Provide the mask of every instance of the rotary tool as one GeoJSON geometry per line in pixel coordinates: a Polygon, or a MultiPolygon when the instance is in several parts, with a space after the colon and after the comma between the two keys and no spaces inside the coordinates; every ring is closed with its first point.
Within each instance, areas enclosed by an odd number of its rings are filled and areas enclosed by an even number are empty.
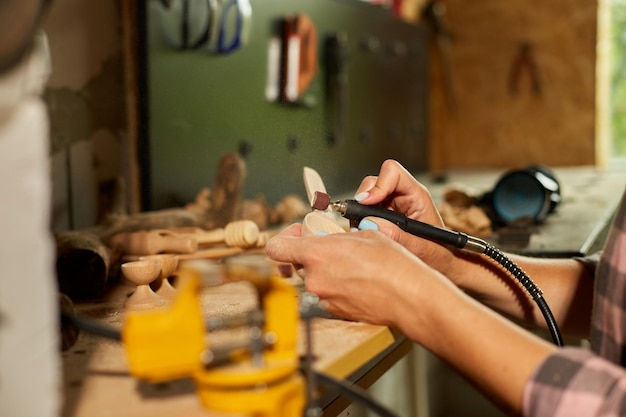
{"type": "Polygon", "coordinates": [[[507,270],[522,285],[537,304],[545,320],[554,342],[557,346],[563,346],[563,340],[555,319],[543,296],[542,292],[524,271],[498,249],[481,239],[459,232],[446,229],[408,218],[404,214],[373,205],[363,205],[354,200],[343,200],[331,202],[328,194],[316,191],[312,200],[311,207],[316,210],[324,211],[329,209],[339,213],[345,218],[354,221],[359,221],[366,217],[376,217],[385,219],[395,224],[403,230],[413,235],[441,244],[448,245],[486,255],[507,270]]]}
{"type": "Polygon", "coordinates": [[[355,221],[359,221],[366,217],[376,217],[385,219],[395,224],[403,230],[416,236],[435,242],[450,245],[462,249],[466,249],[474,252],[483,253],[488,245],[484,240],[459,232],[446,229],[415,220],[409,218],[401,213],[390,210],[377,206],[363,205],[354,200],[344,200],[331,202],[328,194],[317,191],[314,196],[312,206],[313,209],[324,211],[329,208],[334,211],[340,213],[344,218],[355,221]]]}

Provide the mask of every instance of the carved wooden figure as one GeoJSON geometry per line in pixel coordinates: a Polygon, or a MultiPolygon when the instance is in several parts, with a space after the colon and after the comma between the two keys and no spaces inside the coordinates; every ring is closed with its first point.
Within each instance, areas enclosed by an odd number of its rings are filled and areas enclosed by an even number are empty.
{"type": "MultiPolygon", "coordinates": [[[[223,227],[229,222],[237,219],[238,208],[241,203],[241,194],[246,174],[245,161],[237,153],[229,153],[221,157],[216,176],[211,190],[202,190],[198,197],[199,203],[190,205],[185,208],[174,208],[136,213],[127,213],[127,205],[125,198],[124,184],[120,181],[119,187],[109,214],[95,227],[74,231],[68,231],[56,233],[58,252],[56,267],[60,290],[73,299],[87,299],[101,296],[109,284],[109,274],[118,268],[112,268],[124,254],[123,248],[109,246],[112,237],[118,234],[174,227],[201,227],[208,230],[218,227],[223,227]]],[[[140,256],[149,253],[136,253],[140,256]]]]}
{"type": "Polygon", "coordinates": [[[326,233],[330,234],[334,233],[345,232],[349,226],[345,219],[338,219],[336,215],[327,206],[325,210],[319,210],[314,208],[316,193],[321,193],[328,194],[323,181],[319,173],[315,170],[309,167],[304,167],[303,172],[303,177],[305,188],[310,205],[313,211],[305,216],[302,223],[302,231],[303,235],[309,235],[322,233],[326,233]],[[340,223],[345,223],[345,227],[340,223]]]}
{"type": "Polygon", "coordinates": [[[121,269],[124,276],[131,282],[137,285],[136,289],[130,297],[124,303],[125,308],[131,310],[139,310],[163,307],[168,302],[165,298],[157,294],[151,289],[150,284],[159,277],[161,269],[160,263],[154,260],[148,260],[147,259],[123,263],[121,269]]]}
{"type": "Polygon", "coordinates": [[[142,260],[149,260],[158,262],[160,265],[160,272],[159,277],[160,281],[156,291],[157,294],[168,299],[174,298],[176,294],[176,290],[169,280],[174,274],[178,268],[179,258],[177,255],[171,254],[159,254],[155,255],[151,255],[139,258],[142,260]]]}
{"type": "Polygon", "coordinates": [[[310,206],[312,206],[314,200],[315,192],[317,191],[322,192],[328,194],[324,183],[321,177],[317,171],[309,167],[303,167],[303,177],[305,189],[310,206]]]}

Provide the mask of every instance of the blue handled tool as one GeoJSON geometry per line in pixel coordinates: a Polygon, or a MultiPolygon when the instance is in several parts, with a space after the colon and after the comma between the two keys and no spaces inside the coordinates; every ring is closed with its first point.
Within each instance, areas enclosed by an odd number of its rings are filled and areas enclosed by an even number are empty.
{"type": "Polygon", "coordinates": [[[250,0],[209,0],[211,15],[209,33],[208,49],[215,52],[223,54],[234,51],[247,43],[250,31],[252,10],[250,0]]]}

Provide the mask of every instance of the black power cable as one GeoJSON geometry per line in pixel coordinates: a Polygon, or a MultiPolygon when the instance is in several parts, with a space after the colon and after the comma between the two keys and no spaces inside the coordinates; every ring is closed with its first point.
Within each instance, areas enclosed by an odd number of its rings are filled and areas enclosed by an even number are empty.
{"type": "Polygon", "coordinates": [[[87,332],[110,340],[121,341],[121,331],[110,327],[104,326],[97,322],[97,321],[85,316],[79,315],[63,310],[61,312],[61,320],[74,324],[78,328],[87,332]]]}
{"type": "Polygon", "coordinates": [[[350,220],[357,221],[369,216],[383,218],[395,224],[403,230],[416,236],[441,244],[448,245],[474,252],[484,254],[502,266],[518,280],[537,304],[545,320],[554,342],[558,346],[563,346],[563,340],[555,319],[543,296],[541,291],[525,273],[522,269],[500,251],[483,240],[469,235],[435,226],[409,218],[403,214],[377,206],[362,205],[354,200],[344,200],[328,204],[332,209],[338,212],[344,217],[350,220]]]}
{"type": "Polygon", "coordinates": [[[551,335],[554,342],[557,346],[563,346],[564,342],[557,324],[551,311],[547,303],[543,297],[542,292],[524,271],[498,249],[492,246],[487,244],[483,254],[489,257],[499,264],[513,275],[522,285],[528,292],[537,305],[545,319],[546,325],[551,335]]]}
{"type": "Polygon", "coordinates": [[[328,375],[316,371],[316,378],[323,384],[337,389],[341,394],[355,402],[361,404],[371,411],[382,417],[396,417],[396,414],[370,396],[366,391],[356,385],[347,383],[346,381],[336,379],[328,375]]]}

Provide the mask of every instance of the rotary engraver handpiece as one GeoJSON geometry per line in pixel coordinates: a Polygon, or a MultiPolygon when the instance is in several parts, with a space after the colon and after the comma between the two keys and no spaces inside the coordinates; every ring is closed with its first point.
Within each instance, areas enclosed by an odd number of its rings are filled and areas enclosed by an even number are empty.
{"type": "Polygon", "coordinates": [[[438,243],[452,246],[485,255],[502,266],[522,285],[537,304],[546,321],[547,326],[556,345],[563,346],[563,341],[560,331],[552,313],[543,296],[542,292],[521,268],[500,251],[483,240],[463,233],[449,230],[411,219],[400,213],[377,206],[363,205],[354,200],[344,200],[330,203],[330,197],[327,193],[316,192],[311,205],[313,209],[322,210],[330,209],[339,213],[344,217],[350,220],[357,221],[369,216],[382,218],[392,222],[408,233],[438,243]]]}
{"type": "Polygon", "coordinates": [[[313,201],[312,208],[320,210],[324,210],[329,207],[349,220],[359,221],[364,218],[369,216],[383,218],[395,224],[403,230],[409,233],[422,238],[442,244],[451,245],[458,248],[465,249],[475,252],[483,253],[487,247],[487,243],[481,239],[459,232],[449,230],[411,219],[401,213],[390,210],[377,206],[363,205],[354,200],[343,200],[331,203],[328,194],[316,192],[313,201]]]}

